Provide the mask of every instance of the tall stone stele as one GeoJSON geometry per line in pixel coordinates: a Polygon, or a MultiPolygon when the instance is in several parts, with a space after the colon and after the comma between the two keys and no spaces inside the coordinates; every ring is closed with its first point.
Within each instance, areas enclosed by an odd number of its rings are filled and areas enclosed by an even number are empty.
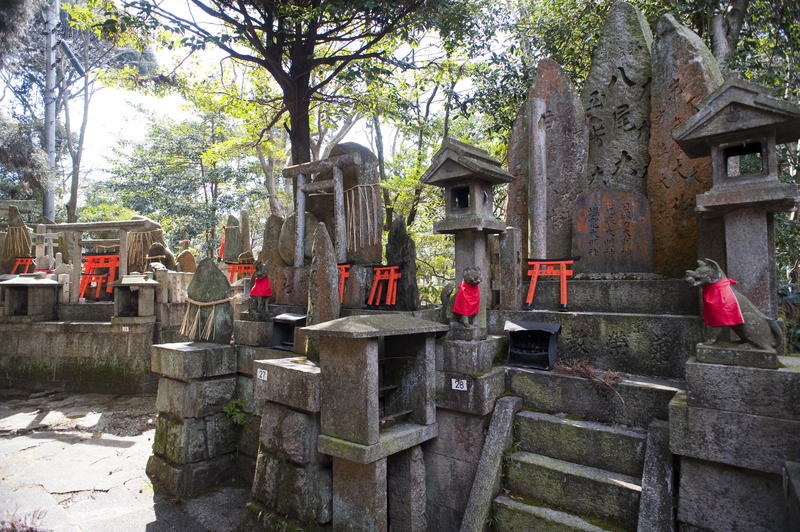
{"type": "Polygon", "coordinates": [[[710,190],[696,197],[696,208],[702,217],[722,217],[725,231],[725,272],[740,284],[738,288],[768,317],[775,318],[777,309],[774,232],[774,213],[794,209],[800,199],[797,185],[779,182],[777,172],[776,144],[792,142],[800,138],[800,106],[770,96],[766,88],[732,77],[700,103],[698,112],[674,130],[673,137],[690,158],[711,156],[713,185],[710,190]]]}
{"type": "MultiPolygon", "coordinates": [[[[478,267],[483,272],[491,271],[487,254],[487,235],[491,233],[504,233],[504,224],[493,216],[493,186],[510,182],[514,178],[500,166],[499,162],[491,158],[486,151],[446,137],[439,150],[434,156],[430,166],[421,179],[421,183],[443,187],[445,199],[445,218],[434,223],[434,233],[455,234],[455,262],[456,284],[462,283],[465,267],[478,267]]],[[[486,324],[486,303],[490,288],[490,281],[484,277],[481,283],[481,304],[475,323],[485,334],[486,324]]]]}

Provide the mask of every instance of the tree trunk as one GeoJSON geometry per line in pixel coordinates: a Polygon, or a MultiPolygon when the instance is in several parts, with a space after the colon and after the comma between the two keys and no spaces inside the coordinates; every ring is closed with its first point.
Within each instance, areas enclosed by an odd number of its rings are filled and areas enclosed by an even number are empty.
{"type": "Polygon", "coordinates": [[[268,158],[264,155],[262,147],[260,145],[256,147],[256,152],[262,169],[265,175],[265,185],[267,189],[270,209],[271,214],[281,216],[285,216],[285,207],[277,193],[277,188],[275,180],[274,161],[272,157],[268,158]]]}
{"type": "Polygon", "coordinates": [[[291,148],[292,165],[302,164],[311,161],[311,150],[310,117],[309,113],[310,99],[307,97],[299,97],[292,101],[286,101],[286,106],[289,113],[291,124],[289,131],[289,136],[291,148]]]}
{"type": "MultiPolygon", "coordinates": [[[[372,116],[373,129],[375,133],[375,145],[377,154],[380,182],[384,183],[386,178],[385,167],[385,159],[383,143],[383,137],[378,114],[372,116]]],[[[390,230],[393,218],[393,210],[391,203],[388,188],[381,187],[386,216],[384,226],[384,230],[390,230]]]]}
{"type": "Polygon", "coordinates": [[[713,16],[711,21],[712,37],[712,53],[719,63],[725,63],[728,59],[732,51],[736,49],[743,24],[750,0],[731,0],[728,8],[724,14],[720,13],[713,16]]]}

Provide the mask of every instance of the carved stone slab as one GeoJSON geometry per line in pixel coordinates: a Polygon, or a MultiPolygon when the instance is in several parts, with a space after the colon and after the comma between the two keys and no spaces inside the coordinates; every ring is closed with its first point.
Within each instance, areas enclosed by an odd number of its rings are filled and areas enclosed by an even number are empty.
{"type": "Polygon", "coordinates": [[[585,194],[579,199],[574,216],[572,230],[572,254],[582,257],[574,265],[575,272],[588,273],[647,272],[652,271],[653,244],[650,223],[650,209],[646,198],[638,192],[614,191],[596,191],[585,194]]]}
{"type": "Polygon", "coordinates": [[[526,102],[522,107],[513,124],[508,146],[508,172],[513,176],[513,180],[509,182],[505,212],[506,212],[506,226],[519,228],[521,235],[522,256],[529,257],[528,248],[529,237],[528,232],[528,195],[529,123],[528,107],[526,102]]]}
{"type": "Polygon", "coordinates": [[[530,178],[528,191],[531,227],[530,256],[545,258],[561,258],[569,255],[571,244],[571,218],[579,197],[586,187],[585,176],[588,134],[582,105],[571,83],[559,65],[550,59],[539,61],[536,77],[528,97],[530,133],[530,178]]]}
{"type": "Polygon", "coordinates": [[[647,177],[647,192],[652,214],[654,251],[654,268],[656,272],[675,277],[681,276],[685,270],[693,267],[697,256],[697,216],[695,212],[695,197],[709,190],[712,185],[711,158],[707,157],[691,159],[672,138],[672,130],[697,113],[699,103],[723,83],[722,74],[710,51],[698,36],[677,22],[672,15],[664,15],[658,21],[653,52],[651,102],[650,164],[647,177]]]}
{"type": "Polygon", "coordinates": [[[626,2],[617,2],[609,10],[583,91],[582,100],[589,126],[589,152],[587,166],[587,181],[590,190],[611,189],[646,192],[646,173],[649,160],[648,147],[649,135],[652,35],[645,19],[632,5],[626,2]]]}

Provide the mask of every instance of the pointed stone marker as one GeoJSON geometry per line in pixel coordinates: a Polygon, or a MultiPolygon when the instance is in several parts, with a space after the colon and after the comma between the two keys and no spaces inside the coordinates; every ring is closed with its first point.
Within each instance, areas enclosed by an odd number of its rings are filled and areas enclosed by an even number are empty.
{"type": "Polygon", "coordinates": [[[340,309],[339,292],[339,273],[332,243],[324,223],[319,222],[315,225],[312,252],[312,261],[309,275],[307,321],[306,325],[313,325],[339,318],[340,309]]]}
{"type": "Polygon", "coordinates": [[[586,177],[589,190],[627,190],[646,194],[646,174],[649,161],[648,148],[650,117],[651,56],[652,34],[644,17],[637,9],[627,2],[617,2],[609,10],[583,91],[582,101],[588,122],[589,134],[589,148],[586,177]]]}
{"type": "Polygon", "coordinates": [[[682,276],[685,270],[693,267],[698,257],[697,246],[698,230],[695,197],[709,190],[712,185],[711,158],[707,157],[690,159],[672,138],[672,131],[698,112],[697,104],[724,82],[716,61],[710,51],[697,35],[677,22],[672,15],[666,14],[657,23],[652,65],[650,163],[647,180],[647,192],[652,215],[655,272],[675,277],[682,276]]]}
{"type": "Polygon", "coordinates": [[[238,257],[242,252],[242,236],[238,220],[234,216],[230,215],[227,220],[225,230],[225,240],[223,252],[223,261],[233,263],[237,261],[238,257]]]}
{"type": "Polygon", "coordinates": [[[230,301],[231,289],[225,274],[219,270],[214,259],[206,257],[200,261],[187,289],[187,297],[196,303],[190,303],[179,334],[186,336],[192,341],[203,341],[225,344],[229,343],[233,330],[233,308],[230,301]]]}

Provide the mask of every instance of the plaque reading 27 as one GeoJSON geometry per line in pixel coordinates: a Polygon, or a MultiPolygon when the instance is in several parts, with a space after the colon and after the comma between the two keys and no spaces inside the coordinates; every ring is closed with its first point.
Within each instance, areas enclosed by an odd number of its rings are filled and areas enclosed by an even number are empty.
{"type": "Polygon", "coordinates": [[[265,381],[267,380],[268,374],[267,370],[259,368],[258,370],[257,368],[257,379],[265,381]]]}

